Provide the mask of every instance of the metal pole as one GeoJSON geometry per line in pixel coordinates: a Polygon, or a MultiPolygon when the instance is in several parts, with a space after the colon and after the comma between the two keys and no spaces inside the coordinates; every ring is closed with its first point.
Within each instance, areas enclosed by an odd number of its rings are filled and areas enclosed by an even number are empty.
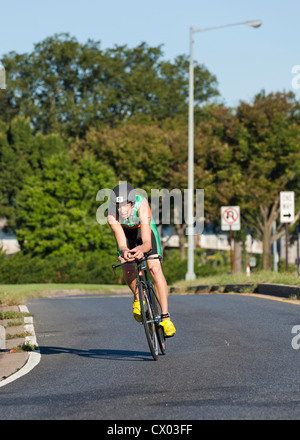
{"type": "Polygon", "coordinates": [[[185,276],[186,280],[193,280],[197,277],[194,272],[194,258],[195,236],[192,234],[193,230],[193,224],[194,178],[194,76],[193,53],[193,37],[194,33],[208,31],[228,27],[230,26],[245,25],[255,28],[259,27],[263,23],[259,20],[253,20],[240,23],[236,23],[195,30],[191,26],[190,31],[190,55],[189,78],[189,104],[188,139],[188,217],[187,222],[188,232],[188,268],[185,276]]]}
{"type": "Polygon", "coordinates": [[[299,251],[299,223],[298,223],[296,228],[297,236],[297,273],[299,277],[300,274],[300,268],[299,251]]]}
{"type": "Polygon", "coordinates": [[[230,236],[229,234],[230,241],[229,239],[230,243],[230,260],[231,270],[231,274],[235,273],[234,272],[233,255],[233,251],[232,246],[233,242],[232,235],[232,228],[230,224],[230,236]]]}
{"type": "Polygon", "coordinates": [[[288,223],[285,223],[285,233],[286,249],[286,272],[288,272],[288,223]]]}
{"type": "MultiPolygon", "coordinates": [[[[277,261],[278,263],[277,252],[277,241],[274,241],[273,244],[273,268],[274,272],[277,272],[278,270],[277,261]]],[[[274,221],[273,224],[273,234],[275,234],[276,230],[276,221],[274,221]]]]}
{"type": "Polygon", "coordinates": [[[192,233],[193,223],[194,187],[194,76],[193,53],[193,33],[194,35],[193,26],[190,29],[190,55],[189,78],[189,102],[188,125],[188,233],[189,231],[188,240],[188,270],[186,274],[186,280],[193,280],[197,277],[194,272],[194,255],[195,237],[192,233]]]}

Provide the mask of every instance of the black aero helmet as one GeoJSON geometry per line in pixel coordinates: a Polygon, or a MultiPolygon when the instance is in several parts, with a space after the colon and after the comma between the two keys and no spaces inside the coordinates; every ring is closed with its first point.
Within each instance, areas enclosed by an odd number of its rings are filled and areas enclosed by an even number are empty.
{"type": "Polygon", "coordinates": [[[116,204],[121,205],[119,206],[124,205],[128,203],[135,203],[136,193],[136,192],[133,186],[129,184],[125,183],[121,183],[114,188],[111,193],[110,199],[113,204],[116,205],[116,204]]]}

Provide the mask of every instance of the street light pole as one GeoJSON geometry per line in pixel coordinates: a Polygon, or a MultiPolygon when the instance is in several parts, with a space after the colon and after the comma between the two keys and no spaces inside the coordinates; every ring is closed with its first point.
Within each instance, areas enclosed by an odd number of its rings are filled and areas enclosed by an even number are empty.
{"type": "Polygon", "coordinates": [[[188,222],[187,228],[189,233],[188,238],[188,270],[186,276],[186,280],[194,280],[196,277],[194,271],[194,257],[195,237],[192,233],[193,219],[194,191],[194,78],[193,45],[193,38],[194,30],[192,26],[190,29],[190,54],[189,77],[189,101],[188,124],[188,214],[187,218],[188,222]]]}
{"type": "Polygon", "coordinates": [[[194,272],[194,259],[195,237],[192,233],[194,221],[193,222],[194,200],[194,72],[193,49],[193,36],[195,33],[219,29],[222,28],[240,25],[246,25],[257,28],[263,23],[259,20],[253,20],[244,22],[217,26],[195,30],[191,26],[190,31],[190,54],[189,77],[189,100],[188,123],[188,191],[187,222],[188,244],[188,263],[187,272],[185,278],[187,280],[193,280],[197,277],[194,272]]]}

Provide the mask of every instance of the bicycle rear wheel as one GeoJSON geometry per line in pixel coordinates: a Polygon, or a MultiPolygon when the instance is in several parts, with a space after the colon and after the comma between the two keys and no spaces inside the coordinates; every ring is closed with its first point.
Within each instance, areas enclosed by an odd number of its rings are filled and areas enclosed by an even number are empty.
{"type": "Polygon", "coordinates": [[[164,332],[163,328],[159,323],[161,313],[160,304],[157,297],[156,293],[152,284],[150,284],[151,286],[151,293],[153,305],[153,308],[156,319],[156,329],[158,340],[159,345],[161,353],[164,355],[166,354],[166,344],[164,332]]]}
{"type": "Polygon", "coordinates": [[[140,282],[138,285],[139,297],[141,308],[141,313],[142,321],[145,331],[146,337],[153,359],[156,360],[158,359],[158,340],[156,332],[156,328],[155,321],[152,310],[150,305],[146,287],[144,283],[140,282]]]}

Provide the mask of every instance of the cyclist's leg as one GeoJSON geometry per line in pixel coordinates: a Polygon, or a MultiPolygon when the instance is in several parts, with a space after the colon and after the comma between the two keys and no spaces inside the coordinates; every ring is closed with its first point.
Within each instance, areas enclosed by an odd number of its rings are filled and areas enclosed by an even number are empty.
{"type": "MultiPolygon", "coordinates": [[[[133,263],[128,263],[122,267],[123,271],[123,276],[126,283],[130,288],[134,296],[133,307],[133,315],[137,322],[141,322],[141,311],[139,299],[139,292],[137,287],[136,278],[136,271],[135,262],[131,262],[133,263]]],[[[124,230],[127,241],[127,248],[131,249],[137,246],[137,230],[124,230]]],[[[119,262],[124,263],[125,261],[120,255],[118,251],[119,257],[119,262]]]]}
{"type": "MultiPolygon", "coordinates": [[[[131,262],[133,263],[127,263],[126,265],[122,266],[123,272],[123,276],[126,283],[134,294],[134,300],[138,300],[139,297],[138,292],[136,286],[136,281],[135,262],[131,262]]],[[[135,231],[124,229],[125,234],[127,242],[127,246],[130,250],[131,249],[136,246],[136,235],[137,235],[135,231]]],[[[120,262],[120,263],[124,263],[125,261],[121,256],[119,250],[120,249],[117,249],[118,253],[118,258],[120,262]]]]}
{"type": "MultiPolygon", "coordinates": [[[[123,266],[122,265],[123,272],[123,276],[126,283],[129,287],[133,293],[135,299],[138,299],[138,293],[136,287],[136,280],[135,263],[133,262],[134,263],[129,263],[123,266]]],[[[126,261],[121,257],[119,257],[120,262],[123,263],[126,261]]]]}
{"type": "MultiPolygon", "coordinates": [[[[162,266],[160,260],[156,259],[149,259],[147,263],[151,275],[153,279],[155,290],[157,294],[160,303],[162,315],[168,313],[168,290],[167,283],[165,277],[163,273],[162,266]]],[[[151,224],[151,241],[152,249],[149,255],[154,256],[162,255],[161,248],[158,232],[155,224],[151,224]]]]}
{"type": "MultiPolygon", "coordinates": [[[[153,279],[155,289],[160,303],[162,316],[162,320],[161,324],[164,329],[165,335],[169,337],[174,335],[176,331],[174,324],[171,322],[170,317],[168,313],[168,290],[167,283],[165,277],[163,273],[162,266],[160,260],[156,259],[149,259],[147,262],[150,273],[153,279]]],[[[158,232],[156,226],[152,227],[151,224],[152,234],[152,247],[151,256],[161,255],[161,249],[158,232]]]]}
{"type": "MultiPolygon", "coordinates": [[[[141,311],[139,299],[139,292],[137,286],[136,280],[135,263],[129,263],[123,266],[122,265],[123,271],[123,276],[125,281],[130,288],[134,296],[133,304],[132,305],[132,309],[133,315],[136,321],[141,322],[141,311]]],[[[119,257],[121,263],[126,261],[123,258],[119,257]]]]}
{"type": "MultiPolygon", "coordinates": [[[[161,309],[162,314],[168,314],[168,289],[166,280],[162,270],[161,262],[157,259],[152,260],[148,260],[147,262],[150,273],[153,279],[155,290],[157,294],[160,303],[161,309]]],[[[152,254],[151,252],[151,256],[156,256],[159,254],[152,254]]]]}
{"type": "Polygon", "coordinates": [[[168,290],[166,280],[163,273],[161,265],[159,260],[153,259],[155,260],[149,260],[147,261],[150,272],[153,279],[155,289],[161,306],[162,320],[160,324],[163,328],[166,337],[170,337],[175,335],[176,329],[172,321],[170,320],[170,316],[168,312],[168,290]]]}

